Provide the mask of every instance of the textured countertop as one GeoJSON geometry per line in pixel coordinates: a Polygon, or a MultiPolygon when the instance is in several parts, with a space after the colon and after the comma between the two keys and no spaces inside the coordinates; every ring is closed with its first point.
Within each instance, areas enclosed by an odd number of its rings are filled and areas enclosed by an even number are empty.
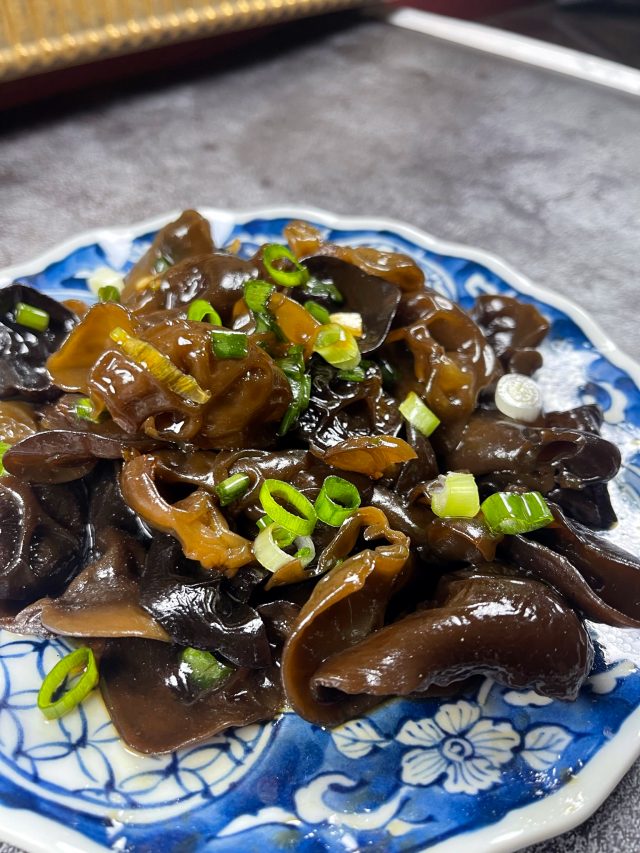
{"type": "MultiPolygon", "coordinates": [[[[203,67],[151,84],[124,86],[45,109],[20,112],[5,120],[0,142],[0,266],[25,260],[81,230],[97,226],[128,223],[172,209],[200,204],[237,208],[284,203],[306,204],[346,214],[367,214],[399,218],[442,237],[476,245],[498,254],[535,281],[578,300],[626,352],[640,359],[637,319],[640,221],[640,101],[629,96],[444,43],[373,20],[345,20],[287,49],[282,40],[257,55],[237,56],[228,68],[203,67]]],[[[639,764],[593,817],[572,833],[528,849],[533,853],[600,853],[640,849],[639,764]]]]}

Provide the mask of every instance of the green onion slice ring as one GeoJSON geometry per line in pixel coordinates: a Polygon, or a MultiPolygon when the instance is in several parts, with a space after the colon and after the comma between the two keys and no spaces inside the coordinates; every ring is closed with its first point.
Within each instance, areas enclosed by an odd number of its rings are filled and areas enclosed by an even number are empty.
{"type": "Polygon", "coordinates": [[[277,523],[297,536],[308,536],[313,532],[317,519],[316,513],[312,504],[302,493],[286,482],[275,479],[266,479],[260,490],[259,499],[265,513],[277,523]],[[277,497],[285,501],[300,514],[292,513],[279,503],[276,499],[277,497]]]}
{"type": "Polygon", "coordinates": [[[111,302],[118,303],[120,302],[120,291],[115,285],[105,285],[98,289],[98,298],[101,303],[111,302]]]}
{"type": "Polygon", "coordinates": [[[201,299],[195,299],[189,306],[187,313],[187,320],[198,322],[207,322],[217,326],[222,326],[222,321],[219,314],[207,300],[201,299]]]}
{"type": "Polygon", "coordinates": [[[46,676],[39,691],[37,701],[38,707],[47,719],[57,719],[68,713],[80,704],[97,685],[99,678],[97,665],[93,651],[88,647],[81,647],[62,658],[46,676]],[[81,672],[82,674],[78,681],[59,695],[60,690],[64,688],[66,679],[81,672]]]}
{"type": "Polygon", "coordinates": [[[315,558],[315,547],[312,539],[307,536],[299,536],[292,540],[283,543],[281,534],[285,532],[278,524],[272,523],[261,531],[254,541],[253,550],[255,558],[264,568],[273,573],[294,560],[299,560],[303,568],[315,558]],[[298,549],[295,554],[288,554],[282,547],[287,547],[294,541],[298,549]]]}
{"type": "Polygon", "coordinates": [[[342,523],[356,512],[361,502],[361,497],[356,487],[350,482],[339,476],[332,475],[326,478],[315,503],[315,510],[319,520],[333,527],[340,527],[342,523]]]}
{"type": "Polygon", "coordinates": [[[278,244],[268,244],[264,247],[262,259],[264,266],[272,280],[279,285],[287,287],[293,287],[305,284],[309,277],[309,271],[301,264],[300,264],[291,251],[285,246],[278,244]],[[293,269],[284,269],[274,266],[275,263],[283,260],[293,267],[293,269]]]}

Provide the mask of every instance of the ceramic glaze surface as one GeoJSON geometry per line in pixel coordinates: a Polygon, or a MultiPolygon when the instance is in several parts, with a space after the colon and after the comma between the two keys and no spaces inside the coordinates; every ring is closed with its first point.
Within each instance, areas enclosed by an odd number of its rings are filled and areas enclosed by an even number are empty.
{"type": "MultiPolygon", "coordinates": [[[[232,730],[199,746],[158,758],[134,755],[119,740],[99,696],[93,695],[79,710],[58,721],[45,722],[35,704],[40,680],[68,646],[61,640],[48,641],[2,634],[0,646],[0,802],[11,807],[11,825],[0,822],[0,837],[18,837],[26,848],[40,851],[44,819],[49,819],[47,849],[63,849],[55,827],[74,829],[78,850],[90,842],[116,850],[211,851],[291,850],[306,853],[366,850],[405,853],[456,840],[478,852],[486,847],[487,832],[507,818],[518,831],[517,840],[503,842],[500,850],[512,850],[545,835],[527,828],[527,814],[561,790],[581,791],[582,768],[601,759],[600,751],[612,744],[635,756],[638,741],[627,733],[640,704],[640,631],[590,626],[597,650],[594,669],[576,703],[555,702],[530,691],[513,691],[486,680],[477,690],[446,701],[393,701],[328,733],[288,713],[273,722],[232,730]]],[[[637,554],[640,550],[640,400],[636,370],[606,342],[582,314],[476,250],[451,247],[407,227],[344,220],[324,213],[294,211],[247,215],[208,211],[218,246],[240,239],[245,257],[263,242],[282,241],[282,227],[294,216],[313,220],[332,241],[403,251],[420,263],[428,284],[467,308],[480,293],[510,293],[535,304],[552,324],[543,348],[545,364],[537,376],[547,411],[596,401],[605,411],[604,435],[622,448],[623,466],[610,491],[621,524],[605,535],[637,554]]],[[[13,270],[11,277],[60,298],[92,298],[85,279],[101,265],[126,272],[150,244],[154,228],[144,227],[102,232],[51,253],[42,269],[13,270]]],[[[604,772],[598,790],[583,790],[584,797],[603,797],[623,774],[623,766],[604,772]]],[[[564,824],[549,822],[549,833],[575,824],[568,812],[564,824]]]]}

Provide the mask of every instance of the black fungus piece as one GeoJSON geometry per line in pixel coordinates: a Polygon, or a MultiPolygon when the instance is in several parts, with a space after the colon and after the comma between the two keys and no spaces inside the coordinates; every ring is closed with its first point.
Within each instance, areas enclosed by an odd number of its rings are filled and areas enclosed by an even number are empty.
{"type": "Polygon", "coordinates": [[[45,598],[36,603],[40,608],[40,621],[43,627],[59,635],[94,638],[141,637],[168,642],[169,638],[163,629],[139,604],[139,577],[144,558],[144,548],[132,537],[120,530],[109,528],[102,531],[100,555],[91,560],[71,582],[60,596],[53,599],[45,598]]]}
{"type": "Polygon", "coordinates": [[[605,530],[614,526],[617,521],[617,517],[612,505],[607,483],[595,483],[586,486],[581,489],[558,488],[549,492],[547,498],[556,503],[570,516],[577,521],[594,529],[605,530]]]}
{"type": "Polygon", "coordinates": [[[552,506],[554,523],[531,534],[530,537],[568,559],[602,600],[615,609],[640,623],[640,558],[625,551],[606,539],[595,534],[583,525],[566,517],[557,506],[552,506]]]}
{"type": "MultiPolygon", "coordinates": [[[[552,587],[579,613],[585,618],[617,627],[640,627],[640,621],[611,605],[606,602],[600,593],[606,592],[606,588],[596,592],[577,568],[568,558],[538,542],[523,536],[506,536],[498,552],[523,574],[540,580],[552,587]]],[[[632,609],[635,602],[631,600],[627,609],[632,609]]]]}
{"type": "Polygon", "coordinates": [[[128,534],[143,542],[149,539],[150,535],[146,526],[124,500],[120,485],[120,474],[122,467],[121,462],[100,461],[86,482],[89,494],[89,522],[92,526],[94,539],[94,550],[100,550],[105,547],[102,541],[105,535],[110,535],[110,531],[114,528],[124,534],[128,534]]]}
{"type": "Polygon", "coordinates": [[[394,401],[382,390],[382,378],[377,366],[371,364],[366,368],[364,381],[359,382],[340,380],[337,370],[319,359],[314,358],[311,363],[312,389],[308,408],[301,414],[295,434],[301,440],[325,450],[350,438],[358,436],[385,435],[397,435],[402,425],[402,418],[394,401]]]}
{"type": "Polygon", "coordinates": [[[126,289],[123,298],[124,304],[134,312],[138,320],[144,324],[154,325],[167,319],[166,310],[174,315],[185,311],[189,303],[196,299],[203,299],[210,302],[221,317],[224,324],[231,324],[232,310],[236,302],[244,296],[244,283],[257,276],[257,268],[252,262],[220,252],[187,258],[171,267],[159,277],[160,285],[156,288],[149,288],[138,291],[126,289]]]}
{"type": "Polygon", "coordinates": [[[16,634],[22,634],[50,638],[56,635],[43,626],[41,619],[43,604],[47,599],[39,599],[24,607],[23,602],[7,601],[2,602],[0,613],[0,628],[16,634]]]}
{"type": "Polygon", "coordinates": [[[428,545],[428,529],[433,516],[431,510],[426,506],[420,503],[411,503],[395,490],[388,489],[376,484],[374,488],[371,504],[384,512],[391,527],[409,537],[413,546],[421,553],[428,545]]]}
{"type": "Polygon", "coordinates": [[[265,669],[238,668],[217,687],[192,701],[187,700],[180,689],[182,649],[178,646],[149,640],[128,638],[123,640],[111,640],[106,643],[100,664],[102,694],[113,722],[125,742],[137,751],[147,754],[167,753],[179,748],[212,739],[214,735],[232,726],[243,726],[257,721],[273,719],[282,706],[282,691],[279,670],[275,664],[265,669]]]}
{"type": "MultiPolygon", "coordinates": [[[[401,295],[399,288],[382,278],[365,273],[357,267],[338,258],[319,255],[305,259],[304,264],[312,276],[323,281],[329,281],[337,287],[344,300],[339,307],[340,312],[354,312],[362,315],[364,336],[357,341],[362,354],[371,353],[383,343],[394,319],[401,295]]],[[[303,298],[294,289],[293,298],[303,298]]]]}
{"type": "Polygon", "coordinates": [[[272,643],[279,645],[286,641],[291,634],[299,616],[300,610],[300,606],[290,601],[279,599],[274,601],[268,602],[258,605],[258,612],[265,621],[272,643]]]}
{"type": "Polygon", "coordinates": [[[324,661],[312,677],[312,687],[318,690],[329,688],[344,693],[345,705],[349,697],[367,694],[376,696],[409,695],[437,686],[446,686],[476,675],[492,676],[499,683],[515,688],[531,688],[543,695],[561,699],[575,699],[593,663],[593,647],[582,621],[555,592],[536,580],[493,574],[489,572],[476,573],[460,572],[445,576],[439,584],[434,605],[417,611],[372,633],[364,640],[324,661]]]}
{"type": "Polygon", "coordinates": [[[193,256],[215,251],[209,222],[197,212],[193,210],[186,210],[174,221],[169,223],[157,232],[151,246],[128,273],[126,278],[127,286],[124,292],[132,291],[137,283],[146,278],[163,272],[177,263],[193,256]]]}
{"type": "Polygon", "coordinates": [[[601,407],[596,404],[586,404],[562,411],[553,411],[549,412],[544,415],[544,425],[548,427],[564,429],[572,429],[599,435],[604,419],[604,415],[601,407]]]}
{"type": "Polygon", "coordinates": [[[60,303],[37,290],[21,283],[0,289],[0,400],[15,396],[25,400],[40,402],[55,399],[61,392],[53,386],[46,364],[50,355],[58,349],[75,324],[76,319],[73,313],[60,303]],[[49,314],[50,320],[48,328],[42,332],[31,330],[15,321],[17,303],[25,303],[45,311],[49,314]]]}
{"type": "Polygon", "coordinates": [[[236,602],[244,604],[248,602],[251,597],[258,589],[270,573],[257,564],[249,564],[241,567],[231,578],[225,578],[224,582],[226,594],[236,602]]]}
{"type": "MultiPolygon", "coordinates": [[[[26,481],[49,484],[64,483],[79,479],[89,473],[99,459],[121,459],[124,447],[122,440],[85,432],[66,430],[51,430],[37,433],[22,440],[11,447],[5,454],[3,463],[7,471],[26,481]]],[[[144,449],[144,441],[139,447],[144,449]]],[[[147,440],[146,445],[153,444],[147,440]]]]}
{"type": "Polygon", "coordinates": [[[82,484],[70,486],[32,486],[11,476],[5,476],[0,481],[0,590],[0,598],[28,603],[46,595],[56,595],[83,565],[88,545],[85,513],[86,493],[82,484]]]}
{"type": "Polygon", "coordinates": [[[454,564],[460,562],[478,565],[494,561],[497,546],[504,537],[500,534],[492,534],[481,513],[474,518],[443,518],[433,517],[426,532],[431,559],[435,558],[447,563],[454,564]]]}
{"type": "Polygon", "coordinates": [[[318,582],[304,604],[284,648],[282,659],[282,680],[289,705],[303,718],[318,725],[333,726],[352,718],[376,702],[370,696],[336,697],[319,696],[312,684],[312,679],[319,666],[334,655],[365,639],[370,633],[383,625],[390,598],[405,584],[410,566],[409,540],[404,534],[390,528],[383,512],[373,507],[368,507],[342,525],[332,548],[334,557],[342,557],[318,582]],[[370,547],[348,557],[360,535],[370,547]]]}
{"type": "Polygon", "coordinates": [[[217,573],[203,573],[198,564],[185,558],[179,544],[169,535],[156,535],[148,553],[141,582],[140,604],[167,632],[176,643],[218,653],[237,666],[256,668],[268,666],[272,660],[265,627],[261,618],[253,608],[232,597],[223,577],[217,573]]]}
{"type": "Polygon", "coordinates": [[[416,458],[400,464],[396,473],[390,481],[384,480],[381,484],[407,497],[417,485],[428,482],[438,477],[439,471],[436,455],[429,439],[417,430],[411,423],[407,422],[406,427],[406,440],[416,453],[416,458]]]}
{"type": "Polygon", "coordinates": [[[505,371],[532,375],[542,364],[541,354],[535,349],[545,337],[549,329],[549,323],[534,305],[523,302],[511,296],[503,295],[484,294],[477,298],[470,314],[481,329],[494,350],[505,371]]]}
{"type": "Polygon", "coordinates": [[[443,468],[450,470],[468,470],[477,477],[488,477],[494,486],[504,488],[510,485],[536,489],[546,494],[556,488],[569,489],[580,489],[593,484],[605,483],[614,477],[620,467],[621,455],[617,447],[591,431],[557,426],[530,426],[507,418],[498,412],[478,411],[467,422],[457,446],[445,456],[443,468]]]}

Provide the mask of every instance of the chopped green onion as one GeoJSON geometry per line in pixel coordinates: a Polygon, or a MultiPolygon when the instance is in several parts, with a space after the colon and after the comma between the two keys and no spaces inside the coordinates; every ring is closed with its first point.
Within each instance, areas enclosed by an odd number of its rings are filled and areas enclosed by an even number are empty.
{"type": "Polygon", "coordinates": [[[349,330],[337,324],[332,323],[321,326],[316,334],[314,349],[324,359],[335,367],[344,370],[351,370],[358,366],[361,360],[361,355],[356,340],[349,330]]]}
{"type": "Polygon", "coordinates": [[[121,274],[109,267],[98,267],[90,274],[87,280],[88,287],[94,295],[98,296],[101,289],[107,286],[112,286],[116,288],[120,294],[124,287],[124,281],[121,274]]]}
{"type": "Polygon", "coordinates": [[[332,475],[326,478],[315,502],[315,509],[318,519],[333,527],[340,527],[342,523],[356,512],[361,502],[361,497],[357,488],[349,481],[338,476],[332,475]]]}
{"type": "Polygon", "coordinates": [[[359,365],[351,370],[339,370],[337,374],[338,378],[344,381],[361,382],[365,380],[369,369],[375,367],[375,363],[369,360],[362,359],[359,365]]]}
{"type": "Polygon", "coordinates": [[[78,400],[77,400],[74,406],[74,414],[79,418],[86,420],[93,421],[95,420],[93,404],[89,397],[84,397],[78,400]]]}
{"type": "Polygon", "coordinates": [[[3,463],[3,459],[4,455],[11,446],[9,443],[4,442],[0,441],[0,477],[4,476],[7,473],[4,467],[3,463]]]}
{"type": "Polygon", "coordinates": [[[274,522],[262,530],[253,542],[253,552],[256,559],[262,566],[271,572],[274,573],[288,563],[292,562],[295,558],[283,550],[276,540],[275,535],[278,525],[274,522]]]}
{"type": "Polygon", "coordinates": [[[89,421],[96,424],[101,422],[105,417],[101,414],[96,414],[93,403],[89,397],[82,397],[74,404],[74,412],[75,416],[81,419],[89,421]]]}
{"type": "Polygon", "coordinates": [[[99,288],[98,293],[98,300],[103,303],[108,302],[112,302],[119,303],[120,299],[120,291],[115,285],[106,285],[99,288]]]}
{"type": "Polygon", "coordinates": [[[221,663],[214,655],[209,652],[187,646],[183,651],[181,657],[181,663],[187,670],[189,679],[193,681],[198,689],[210,689],[224,681],[235,671],[234,667],[221,663]]]}
{"type": "Polygon", "coordinates": [[[341,329],[335,324],[325,324],[318,331],[316,338],[316,347],[322,349],[327,349],[341,340],[341,329]]]}
{"type": "Polygon", "coordinates": [[[281,422],[278,432],[279,437],[285,435],[297,421],[302,413],[308,408],[311,395],[312,382],[310,374],[304,374],[299,381],[288,377],[293,396],[292,402],[289,406],[281,422]]]}
{"type": "Polygon", "coordinates": [[[167,385],[175,393],[194,404],[205,404],[211,397],[211,393],[202,388],[194,377],[183,372],[173,364],[169,358],[147,342],[133,336],[120,327],[115,327],[109,334],[110,338],[122,348],[126,355],[149,371],[156,380],[167,385]]]}
{"type": "Polygon", "coordinates": [[[18,302],[15,307],[15,319],[16,323],[33,330],[41,332],[45,331],[49,326],[50,320],[50,316],[48,312],[26,303],[18,302]]]}
{"type": "Polygon", "coordinates": [[[282,529],[274,522],[263,529],[255,540],[253,546],[254,557],[263,567],[272,572],[276,572],[281,568],[294,560],[300,560],[303,567],[309,564],[315,556],[315,547],[312,540],[307,536],[298,536],[293,540],[283,541],[282,536],[282,529]],[[294,541],[299,551],[292,555],[281,549],[290,545],[294,541]]]}
{"type": "Polygon", "coordinates": [[[187,313],[187,320],[198,322],[207,322],[217,326],[222,326],[222,321],[220,315],[207,300],[199,299],[195,299],[189,306],[187,313]]]}
{"type": "Polygon", "coordinates": [[[427,407],[417,394],[410,392],[405,399],[399,406],[399,410],[404,417],[417,429],[426,437],[430,436],[439,425],[441,420],[427,407]]]}
{"type": "Polygon", "coordinates": [[[292,544],[296,538],[293,533],[280,525],[276,525],[274,529],[273,536],[274,539],[280,547],[285,548],[292,544]]]}
{"type": "Polygon", "coordinates": [[[47,719],[58,719],[79,705],[96,686],[99,678],[97,666],[93,651],[87,647],[81,647],[70,653],[60,660],[48,674],[45,678],[38,694],[37,703],[39,708],[47,719]],[[83,672],[78,681],[58,696],[59,692],[65,685],[68,678],[76,675],[83,672]]]}
{"type": "Polygon", "coordinates": [[[317,302],[313,300],[306,300],[303,306],[316,320],[322,324],[327,324],[331,322],[329,311],[317,302]]]}
{"type": "MultiPolygon", "coordinates": [[[[280,526],[276,526],[274,534],[274,538],[280,547],[288,547],[294,540],[296,538],[294,534],[280,526]]],[[[263,530],[274,522],[267,514],[258,519],[256,523],[259,531],[263,530]]]]}
{"type": "Polygon", "coordinates": [[[256,322],[256,330],[258,333],[265,332],[272,332],[281,341],[285,341],[286,339],[268,306],[269,299],[275,290],[275,286],[262,280],[251,280],[246,283],[244,287],[244,297],[247,305],[254,315],[256,322]]]}
{"type": "Polygon", "coordinates": [[[169,259],[162,255],[158,257],[154,264],[154,273],[159,274],[166,272],[172,265],[169,259]]]}
{"type": "Polygon", "coordinates": [[[315,545],[312,539],[308,536],[302,536],[300,537],[296,537],[294,541],[298,550],[294,553],[293,558],[299,560],[304,568],[314,559],[316,552],[315,545]]]}
{"type": "MultiPolygon", "coordinates": [[[[279,546],[283,548],[291,545],[296,537],[293,533],[278,525],[277,524],[273,534],[273,537],[279,546]]],[[[266,529],[270,525],[274,524],[273,520],[267,515],[265,515],[256,521],[256,525],[259,531],[266,529]]]]}
{"type": "Polygon", "coordinates": [[[439,477],[438,485],[431,492],[431,508],[435,515],[441,518],[473,518],[478,514],[480,507],[478,488],[473,475],[469,473],[450,472],[446,475],[439,477]]]}
{"type": "Polygon", "coordinates": [[[303,547],[294,554],[294,559],[300,560],[304,567],[312,559],[312,555],[314,555],[314,550],[310,547],[303,547]]]}
{"type": "Polygon", "coordinates": [[[249,309],[255,313],[265,312],[267,309],[267,305],[270,297],[275,290],[275,285],[259,280],[251,280],[245,283],[244,288],[244,298],[249,309]]]}
{"type": "Polygon", "coordinates": [[[278,360],[277,363],[288,379],[292,395],[292,399],[280,425],[278,432],[280,436],[285,435],[307,408],[309,404],[311,392],[311,376],[305,373],[304,350],[303,345],[292,345],[284,358],[278,360]]]}
{"type": "Polygon", "coordinates": [[[511,535],[526,533],[546,526],[553,521],[553,516],[543,496],[537,491],[522,494],[503,492],[494,493],[484,500],[480,508],[492,533],[513,534],[511,535]]]}
{"type": "Polygon", "coordinates": [[[322,280],[312,277],[304,284],[303,289],[305,293],[311,296],[322,296],[327,297],[338,304],[343,303],[344,298],[335,284],[329,280],[322,280]]]}
{"type": "Polygon", "coordinates": [[[362,382],[365,378],[365,371],[361,365],[351,370],[340,370],[337,375],[339,379],[345,381],[362,382]]]}
{"type": "Polygon", "coordinates": [[[312,533],[317,520],[316,513],[312,504],[302,493],[286,482],[275,479],[266,479],[260,490],[259,499],[263,509],[275,522],[298,536],[306,536],[312,533]],[[276,497],[283,500],[300,514],[294,514],[277,502],[276,497]]]}
{"type": "Polygon", "coordinates": [[[227,330],[216,330],[211,332],[211,341],[214,354],[217,358],[224,359],[241,359],[246,357],[248,353],[248,338],[245,333],[227,330]]]}
{"type": "Polygon", "coordinates": [[[293,287],[305,284],[309,278],[308,270],[301,264],[287,247],[279,244],[268,244],[264,246],[262,259],[264,266],[269,274],[273,281],[282,286],[289,287],[293,287]],[[279,261],[284,261],[294,269],[283,269],[273,265],[279,261]]]}
{"type": "Polygon", "coordinates": [[[226,479],[216,486],[216,490],[221,506],[225,506],[241,497],[246,493],[251,481],[250,477],[246,474],[236,473],[226,479]]]}
{"type": "Polygon", "coordinates": [[[289,347],[285,356],[277,361],[278,365],[288,378],[298,378],[303,374],[305,369],[304,354],[304,347],[300,343],[289,347]]]}

